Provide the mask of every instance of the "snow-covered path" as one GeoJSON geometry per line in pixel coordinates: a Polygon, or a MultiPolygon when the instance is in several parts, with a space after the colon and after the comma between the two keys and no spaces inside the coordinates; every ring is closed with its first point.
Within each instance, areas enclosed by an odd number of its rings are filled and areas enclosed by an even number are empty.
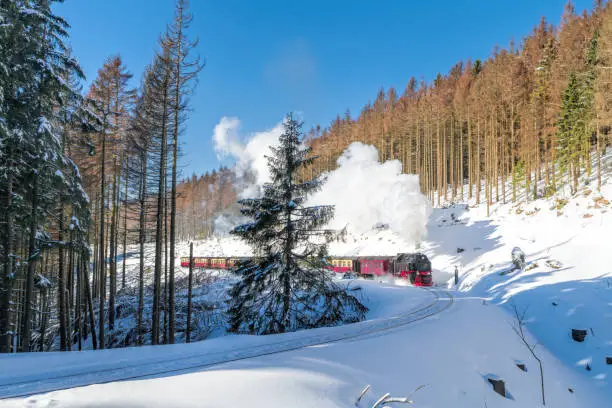
{"type": "Polygon", "coordinates": [[[433,316],[449,308],[453,302],[453,296],[447,291],[427,290],[425,295],[414,296],[415,289],[402,287],[405,296],[413,295],[412,308],[394,316],[376,318],[355,324],[270,336],[237,336],[185,345],[164,346],[164,353],[159,347],[144,347],[139,349],[105,350],[100,353],[107,353],[107,359],[97,353],[49,353],[45,355],[36,354],[36,360],[32,360],[33,355],[17,355],[0,360],[3,366],[26,364],[17,370],[0,372],[0,398],[12,398],[95,384],[180,374],[202,369],[223,363],[232,362],[279,353],[367,336],[378,335],[433,316]]]}
{"type": "MultiPolygon", "coordinates": [[[[434,312],[414,312],[411,317],[385,318],[383,327],[372,320],[370,333],[361,332],[341,341],[334,341],[332,332],[345,332],[358,326],[323,329],[315,344],[306,345],[307,338],[298,339],[301,333],[293,333],[295,349],[282,352],[270,342],[270,336],[256,338],[269,342],[259,350],[268,349],[268,353],[212,366],[201,366],[182,371],[155,375],[140,371],[140,381],[124,381],[74,388],[31,397],[4,401],[0,405],[12,407],[81,407],[85,406],[108,407],[286,407],[351,407],[364,386],[373,385],[359,406],[370,407],[377,398],[387,392],[396,397],[409,396],[418,386],[425,386],[410,398],[421,408],[445,407],[470,408],[542,407],[537,364],[512,330],[512,319],[503,309],[468,295],[447,296],[445,292],[432,292],[440,294],[435,316],[426,316],[434,312]],[[508,399],[495,394],[486,379],[491,375],[506,380],[508,399]],[[526,365],[526,371],[520,370],[515,364],[520,361],[526,365]]],[[[592,386],[588,380],[574,372],[543,348],[538,352],[544,363],[547,405],[559,408],[608,407],[607,391],[592,386]]],[[[242,345],[232,350],[238,354],[244,351],[242,345]]],[[[310,339],[314,332],[302,332],[310,339]]],[[[73,386],[65,383],[62,388],[73,386]]]]}

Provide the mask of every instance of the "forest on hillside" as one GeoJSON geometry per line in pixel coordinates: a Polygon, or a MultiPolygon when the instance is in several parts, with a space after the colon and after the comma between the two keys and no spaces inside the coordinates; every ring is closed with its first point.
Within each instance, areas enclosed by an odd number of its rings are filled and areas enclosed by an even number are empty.
{"type": "MultiPolygon", "coordinates": [[[[232,206],[236,197],[236,182],[231,168],[181,178],[180,145],[190,109],[190,97],[204,64],[195,54],[197,41],[188,36],[192,20],[187,0],[177,0],[174,18],[162,33],[157,48],[136,89],[130,87],[132,76],[119,55],[110,55],[87,90],[81,88],[83,73],[69,46],[69,23],[52,12],[53,1],[0,1],[0,202],[4,210],[0,215],[0,352],[67,350],[81,347],[81,340],[90,337],[94,348],[105,348],[117,317],[116,297],[126,286],[127,247],[137,244],[140,261],[135,295],[138,300],[136,344],[174,343],[176,333],[175,274],[176,243],[180,240],[203,238],[213,234],[215,217],[232,206]],[[152,271],[144,266],[145,245],[154,245],[152,271]],[[145,295],[153,298],[150,315],[143,314],[145,295]]],[[[582,176],[602,169],[594,166],[612,142],[612,5],[597,0],[592,11],[577,15],[570,1],[557,28],[543,19],[521,43],[495,49],[487,60],[461,61],[430,83],[411,78],[401,94],[394,89],[382,90],[354,119],[349,112],[337,117],[328,128],[317,127],[308,132],[306,142],[320,158],[302,173],[307,180],[335,168],[337,159],[352,141],[377,146],[380,160],[400,159],[404,172],[419,174],[422,191],[436,204],[473,198],[489,203],[553,195],[564,185],[576,192],[582,176]]]]}
{"type": "MultiPolygon", "coordinates": [[[[338,158],[350,143],[357,141],[377,146],[380,161],[396,159],[402,162],[404,172],[419,174],[422,190],[438,205],[449,200],[461,200],[474,197],[479,203],[483,194],[487,203],[514,200],[523,191],[529,199],[554,194],[561,185],[567,184],[576,192],[581,173],[591,173],[593,160],[598,161],[611,142],[612,110],[612,8],[609,2],[597,1],[591,13],[577,14],[571,2],[567,3],[559,26],[550,25],[544,18],[520,44],[511,43],[507,48],[496,47],[487,60],[461,61],[451,67],[447,74],[438,74],[431,84],[411,78],[402,94],[392,88],[379,91],[373,103],[368,103],[355,119],[348,111],[334,120],[329,127],[310,129],[308,142],[322,159],[309,171],[316,174],[334,169],[338,158]],[[506,180],[512,180],[510,190],[506,191],[506,180]]],[[[600,187],[601,179],[598,173],[596,189],[600,187]]]]}

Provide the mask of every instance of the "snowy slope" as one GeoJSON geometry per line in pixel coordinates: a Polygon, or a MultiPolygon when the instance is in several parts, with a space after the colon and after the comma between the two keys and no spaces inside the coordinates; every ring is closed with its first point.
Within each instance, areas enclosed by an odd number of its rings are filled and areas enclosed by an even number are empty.
{"type": "MultiPolygon", "coordinates": [[[[428,239],[424,246],[431,257],[435,269],[450,271],[457,265],[460,272],[459,290],[500,305],[510,313],[516,308],[525,315],[527,327],[539,343],[567,365],[602,389],[612,390],[612,365],[606,365],[606,357],[612,357],[612,210],[609,202],[612,198],[612,182],[605,180],[600,193],[584,187],[573,197],[568,196],[562,202],[557,198],[543,199],[515,205],[495,205],[487,218],[485,206],[468,207],[460,205],[435,210],[430,221],[428,239]],[[510,255],[514,246],[520,247],[527,255],[528,266],[524,272],[511,272],[510,255]],[[585,343],[577,343],[571,337],[571,328],[589,331],[585,343]],[[463,252],[458,253],[456,248],[463,248],[463,252]]],[[[438,278],[451,277],[443,273],[439,273],[438,278]]]]}

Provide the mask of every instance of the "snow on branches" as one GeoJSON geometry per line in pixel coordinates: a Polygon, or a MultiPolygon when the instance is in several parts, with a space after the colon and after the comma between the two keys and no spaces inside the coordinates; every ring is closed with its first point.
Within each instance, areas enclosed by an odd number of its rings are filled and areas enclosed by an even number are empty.
{"type": "Polygon", "coordinates": [[[241,213],[253,221],[235,227],[231,233],[240,237],[251,245],[257,257],[238,266],[236,272],[242,278],[230,289],[230,331],[263,334],[270,334],[361,321],[368,309],[361,304],[353,290],[342,287],[333,281],[326,269],[327,244],[339,234],[323,228],[335,214],[332,206],[320,206],[304,207],[307,196],[321,188],[322,179],[306,181],[299,180],[300,169],[313,163],[309,148],[301,146],[301,124],[289,114],[284,123],[284,130],[279,139],[281,146],[271,147],[271,154],[267,158],[272,181],[264,186],[262,197],[239,200],[242,207],[241,213]]]}

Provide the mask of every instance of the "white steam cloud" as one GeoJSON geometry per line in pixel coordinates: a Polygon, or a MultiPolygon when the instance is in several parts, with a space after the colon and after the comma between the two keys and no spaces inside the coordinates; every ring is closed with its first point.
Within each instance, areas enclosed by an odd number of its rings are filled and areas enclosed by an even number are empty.
{"type": "Polygon", "coordinates": [[[337,161],[339,168],[325,175],[327,179],[321,191],[313,195],[309,201],[313,204],[327,204],[335,206],[335,216],[330,226],[334,228],[342,228],[346,226],[352,232],[360,234],[382,225],[386,226],[409,242],[416,243],[425,235],[427,222],[431,211],[431,204],[420,191],[418,175],[401,174],[402,166],[400,161],[394,160],[378,163],[378,152],[376,148],[356,141],[348,147],[337,161]]]}
{"type": "Polygon", "coordinates": [[[229,156],[236,160],[234,171],[239,183],[239,198],[246,198],[260,195],[263,184],[269,181],[269,172],[265,155],[270,154],[269,147],[277,144],[282,131],[282,123],[277,124],[274,128],[266,131],[254,133],[247,138],[243,138],[239,135],[240,125],[240,119],[233,117],[222,117],[220,121],[215,127],[213,137],[216,152],[219,159],[229,156]]]}
{"type": "MultiPolygon", "coordinates": [[[[420,191],[418,176],[401,174],[402,164],[397,160],[378,163],[378,153],[375,147],[357,142],[350,145],[338,160],[338,168],[325,175],[326,181],[321,191],[314,194],[309,200],[309,205],[335,205],[335,216],[329,227],[340,229],[346,227],[352,233],[361,234],[371,230],[375,227],[384,225],[409,242],[416,243],[424,237],[431,208],[429,201],[420,191]]],[[[239,194],[241,198],[256,196],[260,195],[262,185],[270,179],[265,157],[269,152],[269,147],[278,144],[278,139],[282,131],[282,122],[270,130],[253,134],[246,140],[239,135],[240,121],[236,118],[223,117],[215,129],[213,139],[219,157],[230,156],[236,160],[235,172],[241,184],[239,194]]]]}

